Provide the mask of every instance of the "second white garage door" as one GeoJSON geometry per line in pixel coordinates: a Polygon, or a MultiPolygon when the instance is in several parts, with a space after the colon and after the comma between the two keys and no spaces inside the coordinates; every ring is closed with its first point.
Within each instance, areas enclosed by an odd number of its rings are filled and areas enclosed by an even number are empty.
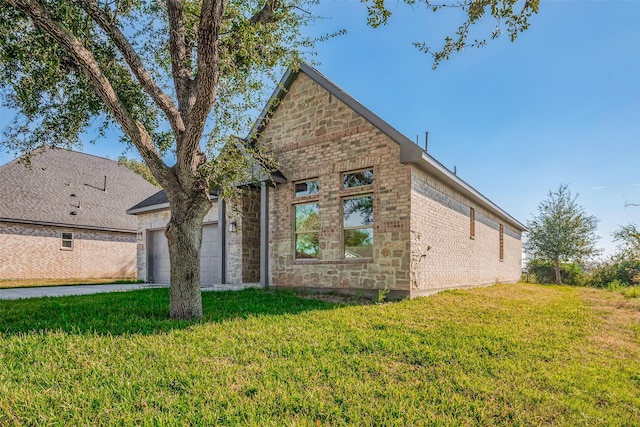
{"type": "MultiPolygon", "coordinates": [[[[170,266],[168,246],[167,240],[164,234],[164,230],[155,230],[149,232],[147,245],[148,251],[148,281],[161,284],[170,284],[170,266]]],[[[221,280],[219,268],[219,236],[217,224],[205,224],[203,227],[203,234],[201,250],[201,284],[206,285],[219,284],[221,280]]]]}

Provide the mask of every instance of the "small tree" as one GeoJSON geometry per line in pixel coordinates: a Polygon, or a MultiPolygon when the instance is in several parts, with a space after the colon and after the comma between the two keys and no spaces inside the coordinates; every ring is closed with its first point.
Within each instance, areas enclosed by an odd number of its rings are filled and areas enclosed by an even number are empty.
{"type": "Polygon", "coordinates": [[[620,256],[631,259],[640,260],[640,231],[636,224],[628,224],[615,231],[612,235],[615,241],[619,242],[618,250],[620,256]]]}
{"type": "Polygon", "coordinates": [[[533,259],[553,262],[555,267],[555,280],[557,284],[561,284],[560,262],[582,261],[595,255],[600,251],[594,246],[598,237],[595,233],[598,221],[594,216],[587,215],[582,207],[576,203],[577,195],[573,198],[567,185],[560,185],[556,192],[550,191],[546,200],[542,201],[538,207],[538,215],[533,217],[527,224],[529,230],[527,239],[524,245],[525,252],[533,259]]]}

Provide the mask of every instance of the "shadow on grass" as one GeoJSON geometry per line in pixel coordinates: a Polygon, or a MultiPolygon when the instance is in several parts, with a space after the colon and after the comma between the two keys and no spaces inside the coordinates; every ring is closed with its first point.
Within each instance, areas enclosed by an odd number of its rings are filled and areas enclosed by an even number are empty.
{"type": "Polygon", "coordinates": [[[248,289],[241,291],[203,292],[203,318],[195,321],[178,321],[169,319],[169,289],[151,289],[125,292],[50,298],[40,298],[17,300],[0,300],[0,334],[13,335],[23,333],[60,331],[68,333],[89,333],[118,335],[127,334],[150,334],[177,329],[183,329],[196,324],[212,322],[219,322],[230,319],[246,318],[250,316],[294,314],[312,310],[326,310],[334,308],[335,304],[322,301],[299,298],[291,291],[270,291],[255,289],[248,289]]]}

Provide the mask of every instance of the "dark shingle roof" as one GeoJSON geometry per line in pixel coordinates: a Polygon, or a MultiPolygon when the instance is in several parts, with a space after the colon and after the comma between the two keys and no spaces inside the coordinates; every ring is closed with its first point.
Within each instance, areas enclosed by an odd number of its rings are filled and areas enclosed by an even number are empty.
{"type": "Polygon", "coordinates": [[[57,225],[106,230],[136,231],[136,218],[125,214],[128,208],[139,201],[157,192],[157,188],[127,168],[112,160],[69,150],[51,148],[38,150],[32,154],[29,168],[15,160],[0,167],[0,221],[8,221],[57,225]]]}
{"type": "Polygon", "coordinates": [[[156,193],[141,201],[132,207],[127,210],[127,213],[131,215],[150,210],[147,208],[153,207],[155,208],[168,207],[168,198],[164,190],[161,190],[156,193]]]}

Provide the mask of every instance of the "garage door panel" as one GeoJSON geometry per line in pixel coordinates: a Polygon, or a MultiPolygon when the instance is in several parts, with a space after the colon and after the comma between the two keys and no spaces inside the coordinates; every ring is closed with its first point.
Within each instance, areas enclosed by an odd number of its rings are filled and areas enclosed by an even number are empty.
{"type": "MultiPolygon", "coordinates": [[[[222,281],[220,275],[219,234],[217,224],[205,224],[203,227],[203,235],[201,249],[201,285],[207,285],[218,284],[222,281]]],[[[170,284],[170,264],[168,247],[168,243],[163,230],[153,230],[148,233],[148,280],[154,283],[170,284]]]]}

